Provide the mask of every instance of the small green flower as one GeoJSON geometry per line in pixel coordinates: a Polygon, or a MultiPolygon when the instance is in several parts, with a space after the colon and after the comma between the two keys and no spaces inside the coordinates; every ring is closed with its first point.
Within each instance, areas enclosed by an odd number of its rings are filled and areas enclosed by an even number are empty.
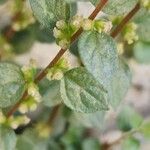
{"type": "Polygon", "coordinates": [[[64,49],[68,49],[70,45],[70,41],[67,40],[67,39],[63,39],[59,41],[58,44],[60,47],[64,49]]]}
{"type": "Polygon", "coordinates": [[[82,26],[83,20],[83,16],[75,15],[72,19],[70,23],[71,25],[72,26],[76,28],[80,28],[82,26]]]}
{"type": "Polygon", "coordinates": [[[104,30],[105,23],[103,22],[105,21],[99,20],[95,20],[94,23],[94,29],[100,33],[104,30]]]}
{"type": "Polygon", "coordinates": [[[21,104],[18,109],[20,113],[24,114],[31,111],[31,112],[36,110],[37,109],[38,101],[37,103],[33,97],[30,97],[28,98],[23,102],[21,104]]]}
{"type": "Polygon", "coordinates": [[[36,62],[34,59],[30,59],[30,60],[29,64],[22,67],[21,69],[23,73],[27,83],[29,83],[33,81],[37,71],[37,67],[36,62]]]}
{"type": "Polygon", "coordinates": [[[149,10],[150,8],[150,0],[141,0],[141,5],[147,9],[149,10]]]}
{"type": "Polygon", "coordinates": [[[33,97],[35,101],[40,102],[41,102],[41,96],[39,92],[38,86],[34,83],[30,83],[28,86],[28,95],[32,96],[33,97]]]}
{"type": "Polygon", "coordinates": [[[59,31],[59,29],[55,27],[53,31],[53,34],[55,38],[63,38],[63,33],[62,33],[60,29],[59,31]]]}
{"type": "Polygon", "coordinates": [[[93,28],[93,21],[89,19],[84,19],[82,23],[82,26],[83,30],[92,30],[93,28]]]}
{"type": "Polygon", "coordinates": [[[137,28],[138,28],[136,24],[132,22],[130,23],[128,23],[124,29],[123,34],[123,36],[126,42],[127,40],[128,44],[132,44],[133,42],[138,40],[138,35],[136,33],[137,28]]]}
{"type": "Polygon", "coordinates": [[[13,116],[9,118],[7,122],[9,123],[7,124],[13,128],[13,129],[17,129],[20,125],[25,125],[29,123],[30,122],[30,118],[29,118],[25,115],[21,116],[13,117],[13,116]]]}
{"type": "Polygon", "coordinates": [[[53,75],[52,78],[52,80],[60,80],[63,76],[63,72],[59,69],[57,69],[53,75]]]}
{"type": "Polygon", "coordinates": [[[66,22],[63,20],[58,21],[56,23],[56,27],[61,30],[65,29],[67,26],[66,22]]]}

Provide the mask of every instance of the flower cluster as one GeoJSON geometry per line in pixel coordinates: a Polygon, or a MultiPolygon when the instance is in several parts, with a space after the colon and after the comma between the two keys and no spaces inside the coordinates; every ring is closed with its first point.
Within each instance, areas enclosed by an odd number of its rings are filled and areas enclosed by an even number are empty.
{"type": "Polygon", "coordinates": [[[133,42],[138,40],[138,35],[136,33],[137,28],[138,28],[136,24],[132,22],[130,23],[128,23],[124,29],[123,34],[123,36],[126,42],[127,40],[128,44],[132,44],[133,42]]]}
{"type": "Polygon", "coordinates": [[[21,103],[18,110],[19,110],[20,113],[24,114],[28,112],[35,111],[37,108],[38,103],[33,99],[35,98],[30,97],[28,98],[21,103]]]}
{"type": "Polygon", "coordinates": [[[141,0],[141,4],[147,9],[150,10],[150,0],[141,0]]]}
{"type": "Polygon", "coordinates": [[[100,32],[109,32],[112,27],[112,23],[110,21],[100,20],[94,20],[94,21],[90,19],[84,18],[81,16],[77,15],[73,17],[69,22],[65,22],[64,20],[61,20],[56,23],[56,26],[53,31],[54,37],[56,38],[56,42],[61,48],[66,49],[70,46],[70,44],[71,38],[76,31],[80,28],[81,28],[86,31],[90,30],[94,30],[100,32]]]}
{"type": "Polygon", "coordinates": [[[61,47],[65,49],[69,47],[70,41],[70,39],[72,35],[74,32],[71,28],[70,25],[63,20],[61,20],[57,22],[56,25],[56,26],[53,31],[54,36],[56,39],[57,44],[61,47]]]}
{"type": "Polygon", "coordinates": [[[27,90],[29,97],[26,101],[27,102],[22,103],[19,109],[21,113],[22,112],[24,113],[28,111],[32,111],[36,109],[38,103],[41,102],[41,95],[40,95],[38,86],[34,83],[34,79],[37,71],[36,63],[35,60],[31,59],[29,65],[25,66],[22,67],[22,71],[24,75],[26,82],[27,90]]]}
{"type": "Polygon", "coordinates": [[[12,30],[19,31],[24,29],[31,24],[33,24],[35,21],[34,16],[33,18],[32,12],[30,8],[25,1],[18,1],[20,2],[16,1],[15,2],[13,1],[9,2],[12,4],[10,4],[11,6],[11,10],[12,14],[17,14],[16,18],[13,19],[12,27],[14,29],[12,30]]]}
{"type": "Polygon", "coordinates": [[[25,115],[21,116],[14,116],[16,117],[12,116],[8,118],[7,119],[1,110],[0,112],[0,124],[3,125],[8,126],[14,129],[18,128],[18,126],[23,125],[25,125],[29,123],[30,121],[30,119],[26,116],[25,115]]]}
{"type": "Polygon", "coordinates": [[[48,70],[47,76],[46,76],[48,80],[60,80],[63,76],[63,75],[69,68],[69,64],[66,58],[61,58],[55,66],[48,70]]]}
{"type": "Polygon", "coordinates": [[[30,60],[29,64],[22,67],[22,71],[24,75],[26,82],[30,83],[31,81],[32,83],[37,72],[37,68],[36,61],[34,59],[30,59],[30,60]]]}

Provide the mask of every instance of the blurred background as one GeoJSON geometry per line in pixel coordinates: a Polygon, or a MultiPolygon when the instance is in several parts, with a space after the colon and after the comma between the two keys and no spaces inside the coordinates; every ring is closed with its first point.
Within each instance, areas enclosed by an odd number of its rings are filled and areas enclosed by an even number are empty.
{"type": "MultiPolygon", "coordinates": [[[[112,109],[104,115],[103,112],[97,114],[93,116],[88,115],[76,114],[72,115],[68,120],[70,126],[68,130],[62,140],[64,143],[69,145],[70,149],[69,150],[75,149],[81,149],[76,147],[78,144],[81,134],[84,128],[84,136],[91,137],[86,140],[82,140],[82,145],[85,150],[97,150],[97,139],[103,143],[111,142],[115,141],[121,137],[122,131],[126,130],[129,126],[130,119],[136,120],[140,115],[146,120],[150,120],[150,38],[145,41],[143,40],[139,40],[130,45],[124,44],[123,47],[120,43],[119,53],[125,57],[131,69],[132,73],[132,85],[124,99],[120,105],[120,107],[115,110],[112,109]],[[135,116],[133,111],[137,112],[135,116]]],[[[59,47],[57,46],[53,37],[53,32],[42,28],[40,24],[36,21],[33,15],[28,1],[13,0],[9,0],[6,2],[1,2],[0,7],[0,57],[1,61],[12,61],[22,66],[28,64],[30,59],[36,59],[39,68],[44,68],[54,57],[58,53],[59,47]]],[[[150,150],[150,137],[148,140],[139,134],[135,134],[135,141],[126,142],[123,149],[121,144],[116,144],[109,149],[120,150],[138,150],[136,149],[145,150],[150,150]],[[140,140],[140,146],[136,148],[137,144],[140,140]]],[[[87,2],[78,2],[76,6],[74,7],[76,11],[75,14],[80,14],[86,17],[90,14],[94,7],[91,3],[87,2]]],[[[65,53],[72,67],[78,66],[79,64],[78,58],[70,52],[65,53]]],[[[56,122],[55,126],[58,133],[60,132],[66,124],[64,121],[59,118],[56,122]]],[[[34,119],[39,115],[41,108],[37,112],[29,115],[34,119]]],[[[101,12],[98,17],[104,14],[101,12]]],[[[107,144],[104,148],[103,149],[107,149],[107,144]]],[[[75,46],[73,50],[77,51],[75,46]]]]}

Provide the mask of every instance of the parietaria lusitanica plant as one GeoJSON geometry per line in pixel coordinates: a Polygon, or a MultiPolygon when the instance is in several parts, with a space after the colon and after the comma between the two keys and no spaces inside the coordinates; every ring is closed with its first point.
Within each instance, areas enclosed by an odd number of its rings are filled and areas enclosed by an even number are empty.
{"type": "Polygon", "coordinates": [[[10,22],[0,27],[0,114],[0,150],[36,150],[40,149],[47,150],[76,149],[91,150],[96,150],[101,148],[106,150],[119,143],[124,149],[130,149],[132,145],[134,149],[138,149],[140,145],[140,141],[133,135],[138,132],[145,137],[150,137],[150,121],[144,121],[142,116],[129,106],[121,106],[121,110],[117,116],[116,123],[122,134],[117,140],[109,143],[101,143],[95,138],[91,138],[90,135],[84,136],[87,128],[102,128],[102,123],[107,112],[111,109],[115,111],[119,108],[131,84],[132,74],[127,62],[126,46],[130,46],[135,53],[134,58],[140,62],[150,62],[149,58],[150,53],[146,52],[150,49],[150,0],[54,0],[0,0],[0,5],[4,6],[11,11],[12,16],[10,22]],[[33,57],[28,64],[22,66],[16,64],[13,60],[14,56],[25,52],[31,48],[35,41],[43,43],[50,43],[55,42],[60,48],[60,50],[53,60],[48,64],[46,68],[39,68],[33,57]],[[77,12],[79,2],[89,3],[95,7],[89,16],[85,17],[77,12]],[[67,51],[75,55],[79,61],[79,67],[71,68],[68,56],[64,55],[67,51]],[[79,131],[75,125],[75,122],[81,124],[79,131]],[[145,49],[145,54],[141,52],[141,48],[145,49]],[[103,15],[98,15],[101,11],[103,15]],[[61,129],[57,128],[60,124],[61,129]]]}

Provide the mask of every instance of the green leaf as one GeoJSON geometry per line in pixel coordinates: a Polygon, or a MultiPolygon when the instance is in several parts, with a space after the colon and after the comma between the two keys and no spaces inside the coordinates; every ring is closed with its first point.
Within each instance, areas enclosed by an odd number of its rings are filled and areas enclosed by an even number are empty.
{"type": "Polygon", "coordinates": [[[135,109],[130,107],[130,106],[126,106],[122,108],[120,113],[119,114],[117,118],[117,124],[120,129],[124,131],[128,131],[132,129],[137,128],[142,124],[143,120],[143,118],[134,110],[135,109]]]}
{"type": "Polygon", "coordinates": [[[39,23],[35,23],[33,26],[33,27],[32,31],[37,41],[43,43],[51,43],[55,41],[55,39],[53,35],[53,29],[47,29],[42,27],[39,23]]]}
{"type": "Polygon", "coordinates": [[[103,86],[98,83],[93,77],[92,75],[87,72],[84,68],[75,68],[65,73],[64,77],[61,81],[60,92],[61,90],[61,96],[65,104],[72,109],[76,111],[81,112],[90,113],[103,110],[108,110],[107,101],[107,93],[103,86]]]}
{"type": "Polygon", "coordinates": [[[51,107],[61,103],[62,101],[60,93],[60,81],[56,80],[49,82],[48,80],[46,87],[44,87],[45,90],[43,94],[42,95],[42,99],[45,106],[51,107]]]}
{"type": "Polygon", "coordinates": [[[102,129],[103,125],[104,125],[104,121],[105,113],[104,111],[98,111],[98,112],[86,114],[84,113],[77,113],[75,112],[72,117],[71,120],[72,122],[79,125],[80,124],[88,128],[93,128],[102,129]]]}
{"type": "Polygon", "coordinates": [[[147,122],[144,122],[140,128],[140,132],[147,138],[150,138],[150,121],[145,121],[147,122]]]}
{"type": "Polygon", "coordinates": [[[65,1],[66,0],[29,0],[34,14],[38,21],[45,27],[51,29],[49,28],[53,28],[53,24],[54,25],[56,21],[61,20],[66,20],[68,18],[68,14],[70,11],[70,9],[68,5],[65,1]]]}
{"type": "Polygon", "coordinates": [[[99,33],[91,31],[89,31],[82,34],[80,39],[79,40],[78,49],[79,47],[79,54],[81,58],[82,62],[88,71],[101,83],[108,92],[109,97],[108,98],[109,101],[112,106],[116,108],[125,95],[130,85],[131,81],[131,74],[128,66],[122,60],[118,58],[116,47],[116,45],[114,41],[111,37],[104,33],[99,33]]]}
{"type": "Polygon", "coordinates": [[[150,63],[150,43],[141,42],[137,42],[134,46],[134,56],[136,60],[140,63],[142,63],[146,64],[150,63]]]}
{"type": "Polygon", "coordinates": [[[17,65],[5,62],[1,62],[0,65],[0,107],[2,108],[10,106],[14,104],[18,101],[19,101],[23,94],[25,87],[25,83],[23,75],[20,69],[17,65]]]}
{"type": "Polygon", "coordinates": [[[111,82],[108,86],[109,100],[110,104],[115,108],[118,106],[125,96],[131,84],[131,74],[130,70],[128,66],[123,59],[120,58],[119,61],[119,66],[111,81],[111,82]]]}
{"type": "Polygon", "coordinates": [[[87,138],[89,139],[85,139],[82,144],[82,150],[100,150],[100,144],[98,140],[93,138],[87,138]]]}
{"type": "Polygon", "coordinates": [[[76,41],[71,44],[69,49],[72,54],[78,57],[79,56],[78,47],[78,40],[79,42],[78,38],[76,41]]]}
{"type": "Polygon", "coordinates": [[[82,34],[78,44],[79,52],[82,62],[86,68],[102,85],[106,87],[110,84],[110,81],[112,78],[117,69],[118,65],[118,58],[117,54],[116,45],[113,39],[108,35],[104,33],[100,33],[93,31],[87,31],[89,32],[85,32],[82,34]]]}
{"type": "Polygon", "coordinates": [[[112,77],[117,68],[116,66],[118,65],[118,59],[117,54],[116,45],[114,41],[111,37],[104,33],[100,33],[93,31],[87,31],[89,32],[84,32],[79,40],[78,46],[79,50],[79,53],[82,61],[85,66],[90,73],[103,84],[106,85],[108,84],[108,79],[109,81],[112,77]]]}
{"type": "Polygon", "coordinates": [[[39,137],[37,133],[33,130],[29,129],[31,130],[26,130],[23,134],[18,136],[17,144],[16,145],[16,149],[19,150],[28,150],[26,149],[31,150],[42,150],[40,149],[45,150],[49,149],[48,148],[48,139],[42,138],[39,137]]]}
{"type": "MultiPolygon", "coordinates": [[[[104,8],[103,11],[107,14],[112,15],[116,15],[114,16],[118,15],[122,15],[128,12],[134,8],[134,7],[138,1],[139,0],[108,0],[108,2],[104,8]]],[[[99,0],[90,0],[91,2],[92,3],[96,6],[98,4],[99,0]]]]}
{"type": "Polygon", "coordinates": [[[32,32],[32,28],[30,27],[26,29],[15,33],[13,37],[10,41],[10,43],[11,43],[13,47],[13,51],[18,54],[20,54],[26,52],[31,49],[31,48],[33,45],[35,41],[35,37],[33,33],[32,32]]]}
{"type": "Polygon", "coordinates": [[[0,126],[0,150],[15,150],[16,142],[17,142],[17,138],[13,130],[9,129],[5,127],[0,126]]]}
{"type": "Polygon", "coordinates": [[[122,150],[140,150],[140,144],[139,140],[138,140],[134,138],[130,137],[124,140],[123,141],[122,146],[122,150]]]}

